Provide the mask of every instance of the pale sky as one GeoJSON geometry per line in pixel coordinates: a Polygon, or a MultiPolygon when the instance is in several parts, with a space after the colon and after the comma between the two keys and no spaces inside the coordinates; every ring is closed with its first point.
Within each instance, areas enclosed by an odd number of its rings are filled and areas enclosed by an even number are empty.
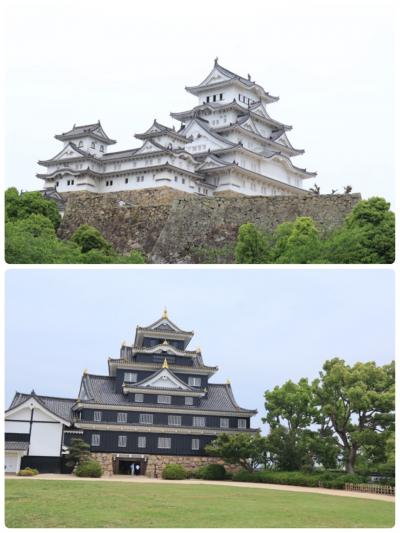
{"type": "Polygon", "coordinates": [[[122,340],[133,343],[136,325],[146,326],[159,319],[166,304],[170,319],[184,330],[194,330],[195,334],[188,349],[201,348],[205,364],[219,366],[219,372],[211,378],[213,383],[224,383],[229,377],[237,401],[243,408],[258,408],[259,414],[254,418],[253,427],[260,427],[264,409],[263,392],[290,379],[297,381],[302,377],[316,378],[325,360],[338,356],[353,364],[358,361],[375,361],[380,365],[389,363],[394,357],[394,274],[391,270],[357,269],[235,269],[84,269],[8,270],[6,277],[6,407],[16,391],[29,393],[34,387],[37,394],[77,398],[83,369],[95,374],[107,375],[107,357],[118,357],[122,340]]]}
{"type": "MultiPolygon", "coordinates": [[[[5,26],[6,50],[6,185],[29,190],[41,188],[41,182],[34,177],[39,170],[36,160],[50,158],[60,151],[61,144],[52,137],[69,129],[74,125],[101,121],[108,135],[118,140],[115,150],[139,146],[132,134],[145,131],[155,118],[167,125],[174,124],[168,113],[188,109],[197,104],[197,99],[184,91],[184,86],[199,84],[210,71],[216,55],[223,66],[244,76],[248,73],[271,94],[280,96],[282,100],[267,107],[272,117],[294,126],[288,137],[296,148],[305,148],[306,154],[293,159],[295,164],[318,172],[317,182],[324,193],[350,184],[366,198],[375,195],[394,201],[394,2],[383,0],[249,0],[203,0],[199,2],[179,0],[126,1],[82,0],[75,2],[60,0],[7,0],[5,26]]],[[[305,181],[306,188],[312,186],[315,179],[305,181]]]]}

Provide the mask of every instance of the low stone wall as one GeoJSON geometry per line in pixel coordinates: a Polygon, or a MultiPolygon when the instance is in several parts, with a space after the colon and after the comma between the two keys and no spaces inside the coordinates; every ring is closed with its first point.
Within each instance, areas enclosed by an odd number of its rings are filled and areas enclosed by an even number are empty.
{"type": "Polygon", "coordinates": [[[233,248],[240,225],[251,222],[264,231],[270,231],[283,222],[295,220],[299,216],[308,216],[313,218],[321,234],[326,234],[341,225],[346,217],[361,198],[360,194],[337,195],[321,195],[305,194],[301,196],[252,197],[235,194],[218,195],[211,198],[198,196],[163,187],[158,189],[147,189],[140,191],[127,191],[101,194],[84,192],[64,193],[63,197],[66,201],[65,212],[59,231],[60,238],[69,238],[81,224],[89,224],[97,228],[119,253],[128,253],[136,249],[142,251],[155,263],[194,263],[201,260],[202,250],[221,248],[232,249],[224,259],[225,263],[233,260],[233,248]]]}
{"type": "Polygon", "coordinates": [[[146,477],[161,478],[163,469],[169,464],[180,464],[187,470],[194,470],[202,466],[205,466],[209,464],[223,464],[228,472],[235,472],[240,469],[236,466],[226,464],[221,459],[213,457],[183,456],[155,455],[147,455],[148,462],[147,460],[146,477]]]}

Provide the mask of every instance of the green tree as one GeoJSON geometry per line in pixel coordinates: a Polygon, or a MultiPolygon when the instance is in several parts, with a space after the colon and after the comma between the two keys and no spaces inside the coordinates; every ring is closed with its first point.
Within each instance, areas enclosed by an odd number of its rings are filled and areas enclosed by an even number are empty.
{"type": "Polygon", "coordinates": [[[77,245],[71,243],[58,240],[52,223],[49,218],[39,214],[34,214],[25,218],[7,222],[5,226],[5,258],[7,263],[18,264],[38,264],[61,263],[77,263],[81,262],[81,254],[77,245]]]}
{"type": "Polygon", "coordinates": [[[235,251],[235,262],[241,264],[264,264],[269,262],[268,248],[269,248],[266,236],[253,225],[255,224],[247,223],[240,226],[235,251]]]}
{"type": "Polygon", "coordinates": [[[298,217],[294,223],[288,223],[276,231],[276,243],[272,251],[272,255],[275,263],[304,264],[314,263],[318,262],[321,254],[321,240],[317,229],[313,220],[308,217],[298,217]]]}
{"type": "Polygon", "coordinates": [[[393,263],[395,258],[395,220],[394,213],[390,211],[390,204],[382,198],[374,197],[368,200],[359,202],[345,221],[344,225],[330,236],[325,243],[324,260],[331,263],[374,264],[386,264],[393,263]]]}
{"type": "Polygon", "coordinates": [[[111,255],[115,253],[111,245],[96,228],[86,224],[83,224],[75,231],[70,240],[76,243],[80,248],[82,253],[86,253],[92,250],[99,250],[106,255],[111,255]]]}
{"type": "Polygon", "coordinates": [[[66,465],[73,468],[77,465],[79,465],[89,461],[90,459],[90,445],[85,442],[82,439],[76,438],[71,439],[71,443],[68,450],[68,458],[66,462],[66,465]]]}
{"type": "Polygon", "coordinates": [[[323,447],[320,443],[321,439],[321,432],[313,431],[309,429],[318,413],[315,403],[315,398],[312,387],[304,377],[297,384],[289,380],[281,386],[277,386],[271,391],[265,391],[265,400],[266,416],[262,420],[270,425],[270,431],[267,437],[268,450],[271,454],[271,458],[276,467],[282,470],[297,470],[305,468],[312,468],[316,462],[329,465],[336,464],[336,459],[338,452],[336,442],[331,439],[325,438],[323,447]]]}
{"type": "Polygon", "coordinates": [[[33,214],[42,215],[48,218],[52,223],[54,228],[57,229],[61,221],[61,217],[55,201],[46,199],[38,192],[27,192],[19,194],[16,188],[8,188],[5,193],[5,217],[6,221],[14,221],[26,218],[33,214]]]}
{"type": "Polygon", "coordinates": [[[266,445],[266,438],[256,434],[243,433],[231,434],[222,433],[211,443],[205,447],[206,452],[210,455],[219,457],[228,463],[239,465],[248,471],[253,471],[259,464],[265,464],[267,452],[266,445]]]}
{"type": "Polygon", "coordinates": [[[313,388],[319,410],[319,416],[327,421],[327,426],[337,438],[344,457],[347,473],[354,473],[357,457],[361,449],[376,444],[380,433],[393,430],[394,423],[395,389],[395,374],[394,363],[378,367],[375,362],[357,363],[351,367],[338,357],[325,362],[319,379],[313,381],[313,388]]]}

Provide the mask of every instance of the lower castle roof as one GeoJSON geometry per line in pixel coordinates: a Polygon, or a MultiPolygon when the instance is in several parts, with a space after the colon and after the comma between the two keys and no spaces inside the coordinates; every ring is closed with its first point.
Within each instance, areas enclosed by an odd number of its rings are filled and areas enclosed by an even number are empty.
{"type": "MultiPolygon", "coordinates": [[[[85,389],[91,397],[89,400],[81,398],[82,402],[87,403],[113,405],[127,405],[131,406],[135,405],[122,393],[116,392],[115,381],[114,377],[85,374],[82,379],[85,389]]],[[[222,411],[248,414],[252,415],[257,411],[241,408],[235,401],[230,384],[216,384],[208,383],[208,393],[206,397],[200,399],[200,404],[194,408],[193,406],[179,406],[179,409],[195,410],[204,411],[222,411]]],[[[160,408],[160,404],[154,404],[154,407],[160,408]]],[[[152,404],[145,403],[146,408],[152,404]]]]}
{"type": "Polygon", "coordinates": [[[68,421],[72,421],[72,407],[76,402],[76,400],[67,398],[52,397],[48,396],[42,396],[34,394],[28,394],[16,392],[16,393],[8,410],[10,410],[18,406],[23,403],[27,400],[32,397],[39,401],[43,406],[55,415],[63,419],[68,421]]]}

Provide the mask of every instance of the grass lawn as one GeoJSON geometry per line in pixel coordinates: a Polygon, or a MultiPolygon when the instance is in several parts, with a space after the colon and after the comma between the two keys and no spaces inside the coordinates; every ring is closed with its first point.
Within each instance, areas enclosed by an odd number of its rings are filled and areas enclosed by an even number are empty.
{"type": "Polygon", "coordinates": [[[6,497],[5,514],[7,527],[117,527],[303,527],[392,527],[394,523],[394,503],[354,498],[247,488],[205,485],[150,484],[94,481],[6,480],[6,497]]]}

